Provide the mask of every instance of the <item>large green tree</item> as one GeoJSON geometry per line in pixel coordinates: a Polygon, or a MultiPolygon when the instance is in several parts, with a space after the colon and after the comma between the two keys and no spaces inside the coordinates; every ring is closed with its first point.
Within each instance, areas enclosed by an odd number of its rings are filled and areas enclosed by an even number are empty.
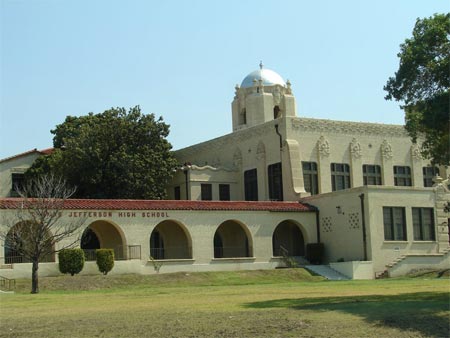
{"type": "Polygon", "coordinates": [[[400,45],[400,51],[398,55],[400,62],[399,68],[394,77],[389,78],[384,88],[388,93],[385,98],[402,102],[402,107],[405,111],[406,129],[415,143],[419,137],[423,139],[422,146],[422,154],[436,164],[445,165],[450,164],[450,128],[449,124],[450,116],[449,108],[450,98],[449,94],[450,82],[450,13],[445,14],[436,14],[430,18],[417,19],[412,36],[400,45]]]}
{"type": "Polygon", "coordinates": [[[27,174],[31,177],[43,173],[52,172],[65,178],[69,184],[77,186],[76,198],[92,198],[157,199],[165,198],[165,188],[172,175],[177,163],[171,152],[171,146],[166,138],[169,133],[169,125],[163,122],[163,118],[155,119],[154,114],[142,114],[139,105],[127,111],[123,108],[114,108],[99,114],[90,114],[78,117],[68,116],[64,122],[51,131],[54,135],[54,143],[55,151],[50,155],[42,157],[36,161],[27,174]]]}

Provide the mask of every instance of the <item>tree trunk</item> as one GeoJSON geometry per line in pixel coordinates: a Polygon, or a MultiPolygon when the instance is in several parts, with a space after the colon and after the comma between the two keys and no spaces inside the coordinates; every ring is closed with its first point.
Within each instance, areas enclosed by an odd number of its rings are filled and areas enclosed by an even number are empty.
{"type": "Polygon", "coordinates": [[[39,288],[38,281],[39,283],[38,276],[39,260],[37,259],[33,259],[32,264],[32,288],[31,293],[34,294],[39,293],[39,288]]]}

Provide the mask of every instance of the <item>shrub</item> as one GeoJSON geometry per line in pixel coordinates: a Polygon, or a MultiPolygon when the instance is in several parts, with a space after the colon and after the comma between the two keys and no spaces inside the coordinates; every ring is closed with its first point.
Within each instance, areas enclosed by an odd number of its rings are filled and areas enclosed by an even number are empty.
{"type": "Polygon", "coordinates": [[[65,274],[70,273],[72,276],[81,272],[84,266],[85,258],[83,249],[78,248],[73,249],[64,249],[60,251],[58,255],[59,257],[59,268],[60,272],[65,274]]]}
{"type": "Polygon", "coordinates": [[[306,247],[306,257],[310,263],[315,264],[321,264],[323,260],[324,252],[324,247],[323,243],[308,243],[306,247]]]}
{"type": "Polygon", "coordinates": [[[100,272],[101,272],[105,275],[110,271],[111,271],[114,265],[114,253],[113,249],[97,249],[96,252],[96,262],[100,272]]]}

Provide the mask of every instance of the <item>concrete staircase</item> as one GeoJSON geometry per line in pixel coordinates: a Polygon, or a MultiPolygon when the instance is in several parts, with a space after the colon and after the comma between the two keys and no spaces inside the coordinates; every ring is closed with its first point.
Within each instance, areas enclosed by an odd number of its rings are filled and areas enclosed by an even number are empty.
{"type": "Polygon", "coordinates": [[[329,280],[349,280],[351,279],[330,267],[331,266],[325,265],[306,265],[305,268],[315,273],[324,277],[329,280]]]}
{"type": "Polygon", "coordinates": [[[420,257],[433,256],[444,256],[449,254],[450,252],[450,247],[447,248],[438,253],[426,254],[408,254],[402,255],[398,257],[390,263],[386,265],[386,269],[380,273],[376,275],[376,279],[386,278],[389,277],[389,270],[400,263],[407,258],[416,256],[420,257]]]}

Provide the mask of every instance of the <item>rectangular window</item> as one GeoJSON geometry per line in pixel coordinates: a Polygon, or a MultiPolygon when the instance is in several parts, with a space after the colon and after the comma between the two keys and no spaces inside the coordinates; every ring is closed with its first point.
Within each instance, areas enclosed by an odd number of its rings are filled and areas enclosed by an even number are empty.
{"type": "Polygon", "coordinates": [[[348,164],[338,163],[332,163],[331,166],[332,191],[347,189],[351,187],[350,182],[350,167],[348,164]]]}
{"type": "Polygon", "coordinates": [[[317,163],[313,162],[302,162],[303,176],[304,180],[304,184],[305,190],[313,195],[317,194],[319,193],[318,188],[318,176],[317,163]]]}
{"type": "Polygon", "coordinates": [[[201,200],[209,201],[212,200],[212,185],[210,184],[201,184],[201,200]]]}
{"type": "Polygon", "coordinates": [[[282,171],[282,167],[280,162],[276,163],[268,166],[268,170],[269,192],[269,199],[273,201],[282,201],[283,199],[283,192],[282,171]]]}
{"type": "Polygon", "coordinates": [[[25,181],[25,175],[22,173],[12,173],[11,180],[12,178],[11,195],[12,196],[14,197],[19,196],[18,191],[22,189],[24,185],[25,181]]]}
{"type": "Polygon", "coordinates": [[[257,173],[257,169],[252,169],[244,172],[244,180],[245,196],[245,200],[248,201],[257,201],[258,199],[258,194],[257,173]]]}
{"type": "Polygon", "coordinates": [[[176,186],[175,188],[174,186],[174,199],[177,200],[181,200],[181,193],[180,186],[176,186]]]}
{"type": "Polygon", "coordinates": [[[434,241],[435,239],[434,212],[433,208],[412,208],[413,226],[414,236],[414,240],[421,241],[434,241]]]}
{"type": "Polygon", "coordinates": [[[439,175],[439,169],[436,167],[423,167],[423,179],[424,187],[432,187],[433,185],[433,178],[437,175],[439,175]]]}
{"type": "Polygon", "coordinates": [[[407,237],[406,236],[406,227],[405,208],[401,207],[383,207],[384,234],[385,240],[396,241],[406,241],[407,237]]]}
{"type": "Polygon", "coordinates": [[[230,201],[230,185],[228,184],[219,184],[219,200],[224,201],[230,201]]]}
{"type": "Polygon", "coordinates": [[[411,174],[411,170],[409,166],[394,166],[394,185],[397,186],[412,186],[411,174]]]}
{"type": "Polygon", "coordinates": [[[364,166],[363,164],[363,184],[366,185],[382,185],[381,172],[381,167],[378,165],[369,165],[365,164],[364,166]]]}

